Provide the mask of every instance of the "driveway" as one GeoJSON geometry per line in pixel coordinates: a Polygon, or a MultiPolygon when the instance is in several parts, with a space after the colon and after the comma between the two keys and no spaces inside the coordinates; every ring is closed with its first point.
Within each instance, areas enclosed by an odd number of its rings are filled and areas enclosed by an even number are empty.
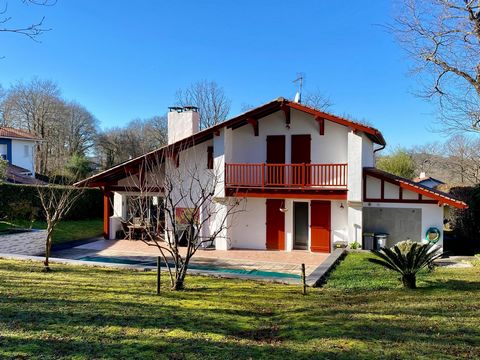
{"type": "Polygon", "coordinates": [[[46,235],[46,230],[32,230],[34,231],[16,232],[8,234],[0,234],[0,254],[10,254],[33,255],[40,255],[44,254],[44,250],[46,235]]]}

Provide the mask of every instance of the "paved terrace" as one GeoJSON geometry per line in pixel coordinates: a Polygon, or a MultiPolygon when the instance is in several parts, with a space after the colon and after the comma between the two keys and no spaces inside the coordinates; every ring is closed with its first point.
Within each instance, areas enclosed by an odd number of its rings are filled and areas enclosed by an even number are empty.
{"type": "MultiPolygon", "coordinates": [[[[196,265],[230,269],[254,270],[286,273],[300,275],[300,267],[303,262],[306,266],[306,274],[307,276],[315,270],[328,256],[328,254],[322,253],[311,253],[307,251],[291,251],[293,252],[257,250],[233,249],[225,251],[210,249],[199,249],[192,259],[192,264],[196,265]]],[[[70,249],[57,251],[52,254],[52,257],[72,259],[80,259],[86,257],[103,257],[142,260],[154,260],[159,254],[158,249],[154,246],[150,246],[141,241],[129,240],[100,240],[75,247],[70,249]]],[[[182,252],[186,249],[181,248],[182,252]]]]}

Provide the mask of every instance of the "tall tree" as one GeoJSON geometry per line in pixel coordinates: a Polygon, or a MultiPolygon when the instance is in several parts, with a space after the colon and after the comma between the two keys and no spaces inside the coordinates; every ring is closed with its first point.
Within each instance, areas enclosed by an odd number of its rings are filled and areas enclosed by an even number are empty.
{"type": "Polygon", "coordinates": [[[200,128],[203,129],[210,127],[226,120],[230,110],[231,101],[226,95],[223,88],[219,86],[216,82],[203,80],[194,83],[184,90],[178,90],[175,95],[176,99],[176,104],[179,106],[194,106],[198,107],[200,115],[200,128]]]}
{"type": "Polygon", "coordinates": [[[167,144],[167,121],[166,116],[156,116],[146,119],[137,119],[130,121],[124,128],[118,127],[108,129],[102,132],[97,136],[95,148],[102,167],[107,168],[121,162],[141,155],[167,144]]]}
{"type": "Polygon", "coordinates": [[[23,82],[18,82],[9,89],[5,98],[2,104],[2,109],[3,121],[5,125],[23,129],[36,134],[47,141],[38,144],[37,149],[36,170],[41,173],[46,173],[49,165],[48,162],[52,144],[49,139],[58,139],[58,135],[55,130],[61,122],[62,114],[64,110],[64,104],[60,97],[60,90],[56,83],[48,80],[41,80],[36,78],[27,83],[23,82]]]}
{"type": "Polygon", "coordinates": [[[54,169],[62,169],[73,154],[86,155],[94,145],[97,131],[97,120],[85,107],[75,102],[67,102],[61,97],[60,90],[57,84],[48,80],[33,79],[29,82],[18,82],[6,91],[6,95],[0,103],[0,114],[2,118],[2,125],[26,130],[39,136],[44,140],[37,144],[36,171],[43,175],[54,169]]]}
{"type": "Polygon", "coordinates": [[[446,131],[461,131],[480,132],[480,1],[476,0],[399,0],[400,7],[397,11],[398,15],[391,27],[400,42],[415,61],[414,73],[418,75],[423,87],[419,95],[437,101],[440,109],[440,120],[443,127],[446,131]]]}

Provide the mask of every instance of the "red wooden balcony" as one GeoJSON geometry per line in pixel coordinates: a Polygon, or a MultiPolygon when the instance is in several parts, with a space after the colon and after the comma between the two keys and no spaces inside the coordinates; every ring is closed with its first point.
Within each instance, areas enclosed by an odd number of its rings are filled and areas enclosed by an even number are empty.
{"type": "Polygon", "coordinates": [[[312,189],[330,189],[347,190],[347,164],[226,164],[225,169],[225,183],[226,187],[235,188],[272,188],[301,189],[305,188],[312,189]]]}

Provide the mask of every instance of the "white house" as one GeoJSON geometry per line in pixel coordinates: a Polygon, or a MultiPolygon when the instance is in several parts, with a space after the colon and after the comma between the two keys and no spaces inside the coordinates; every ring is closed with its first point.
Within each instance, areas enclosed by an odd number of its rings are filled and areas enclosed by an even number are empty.
{"type": "MultiPolygon", "coordinates": [[[[466,207],[464,203],[451,196],[379,170],[375,168],[374,153],[387,145],[382,135],[377,129],[282,98],[278,98],[268,103],[207,129],[199,131],[199,115],[194,108],[171,108],[168,117],[169,145],[121,164],[78,183],[79,186],[102,187],[104,191],[104,232],[106,237],[113,238],[120,225],[115,219],[128,217],[126,205],[132,188],[127,186],[135,175],[132,171],[154,154],[176,153],[177,167],[190,162],[217,172],[222,181],[215,197],[245,199],[245,210],[235,216],[230,227],[215,240],[216,249],[242,248],[290,251],[300,249],[318,252],[330,252],[336,242],[362,242],[363,233],[382,232],[390,234],[388,246],[403,239],[423,240],[428,229],[437,229],[442,242],[443,206],[466,207]],[[108,200],[114,198],[112,209],[108,200]]],[[[156,201],[161,201],[162,191],[160,187],[153,195],[156,201]]],[[[167,165],[156,176],[162,177],[167,165]]]]}
{"type": "Polygon", "coordinates": [[[35,155],[36,143],[41,140],[36,136],[26,131],[9,127],[0,127],[0,157],[8,161],[9,165],[7,171],[7,181],[17,183],[30,183],[34,182],[35,170],[35,155]]]}

